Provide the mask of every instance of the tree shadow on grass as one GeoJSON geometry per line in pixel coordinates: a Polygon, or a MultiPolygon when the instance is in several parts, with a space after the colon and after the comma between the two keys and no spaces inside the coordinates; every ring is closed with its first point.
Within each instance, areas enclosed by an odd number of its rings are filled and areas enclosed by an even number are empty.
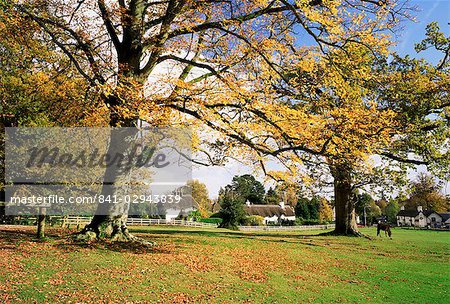
{"type": "Polygon", "coordinates": [[[294,234],[292,233],[288,234],[268,232],[261,231],[255,232],[237,231],[221,229],[216,231],[212,230],[187,230],[172,228],[174,229],[150,229],[152,230],[144,229],[137,229],[131,228],[130,230],[133,234],[170,235],[182,234],[187,235],[191,235],[193,236],[198,235],[212,237],[219,237],[242,238],[264,237],[279,238],[289,238],[298,239],[311,238],[322,237],[322,234],[294,234]]]}
{"type": "Polygon", "coordinates": [[[38,239],[36,235],[36,227],[30,226],[14,226],[10,225],[6,226],[0,225],[0,250],[11,251],[23,251],[24,249],[22,245],[32,244],[36,244],[40,243],[45,244],[52,244],[55,240],[59,240],[63,239],[60,232],[52,231],[47,231],[45,239],[38,239]]]}
{"type": "Polygon", "coordinates": [[[55,244],[56,247],[63,250],[67,252],[77,252],[83,250],[98,250],[111,251],[123,253],[144,254],[158,253],[167,254],[173,253],[173,248],[159,245],[151,246],[140,243],[134,242],[126,242],[112,241],[99,240],[91,242],[78,242],[70,240],[62,243],[55,244]]]}
{"type": "Polygon", "coordinates": [[[149,237],[152,239],[163,239],[168,236],[174,237],[177,236],[201,236],[215,238],[241,239],[244,240],[253,240],[270,243],[282,243],[301,244],[311,246],[323,246],[314,242],[322,235],[318,234],[276,234],[268,232],[252,232],[219,230],[217,231],[204,230],[160,229],[154,229],[150,230],[144,229],[131,229],[132,234],[137,234],[142,237],[149,237]]]}
{"type": "MultiPolygon", "coordinates": [[[[0,225],[0,240],[12,241],[11,242],[20,240],[23,241],[34,241],[39,242],[36,235],[36,226],[30,226],[0,225]]],[[[60,238],[63,234],[67,234],[67,230],[60,228],[51,228],[46,230],[45,234],[47,239],[60,238]]]]}
{"type": "MultiPolygon", "coordinates": [[[[146,229],[132,228],[131,233],[148,240],[157,242],[157,246],[151,246],[135,242],[113,242],[105,240],[98,240],[90,242],[81,242],[73,241],[70,237],[71,231],[60,229],[49,229],[47,232],[48,240],[54,246],[66,252],[74,252],[84,250],[105,250],[119,252],[128,252],[137,254],[158,253],[172,253],[178,249],[176,243],[190,242],[182,236],[214,238],[224,238],[238,240],[252,240],[260,242],[269,243],[302,244],[300,245],[325,247],[328,245],[322,234],[303,234],[291,233],[287,234],[259,231],[258,232],[230,231],[224,229],[210,230],[192,230],[178,229],[175,227],[170,229],[146,229]],[[168,239],[180,241],[167,243],[168,239]]],[[[17,241],[36,242],[35,227],[26,227],[20,226],[4,229],[0,225],[0,243],[11,249],[17,248],[17,241]]]]}
{"type": "Polygon", "coordinates": [[[74,232],[70,230],[57,228],[49,229],[46,232],[46,237],[43,241],[36,238],[36,227],[30,226],[0,226],[0,248],[4,250],[22,250],[18,245],[21,243],[47,243],[65,252],[76,252],[84,250],[90,250],[94,249],[99,250],[104,250],[120,252],[129,252],[138,254],[153,253],[172,253],[174,248],[162,245],[156,246],[151,246],[136,242],[114,242],[103,240],[98,240],[91,242],[78,242],[71,239],[70,235],[74,232]]]}

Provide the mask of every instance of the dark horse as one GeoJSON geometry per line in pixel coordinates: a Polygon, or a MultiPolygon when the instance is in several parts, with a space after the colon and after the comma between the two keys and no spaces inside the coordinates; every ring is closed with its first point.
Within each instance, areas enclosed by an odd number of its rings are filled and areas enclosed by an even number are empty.
{"type": "Polygon", "coordinates": [[[380,236],[380,230],[386,231],[385,232],[385,236],[386,234],[391,238],[392,233],[391,232],[390,225],[386,223],[380,222],[379,222],[377,226],[377,236],[380,236]]]}

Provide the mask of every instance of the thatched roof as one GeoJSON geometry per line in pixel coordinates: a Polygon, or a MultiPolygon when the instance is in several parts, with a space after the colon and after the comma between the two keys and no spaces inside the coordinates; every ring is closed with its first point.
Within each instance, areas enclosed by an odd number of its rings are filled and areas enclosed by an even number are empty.
{"type": "Polygon", "coordinates": [[[281,206],[277,205],[248,205],[244,206],[244,211],[245,211],[247,215],[256,215],[264,217],[271,217],[275,215],[279,217],[282,215],[287,216],[295,216],[295,212],[291,206],[285,206],[283,209],[281,206]]]}

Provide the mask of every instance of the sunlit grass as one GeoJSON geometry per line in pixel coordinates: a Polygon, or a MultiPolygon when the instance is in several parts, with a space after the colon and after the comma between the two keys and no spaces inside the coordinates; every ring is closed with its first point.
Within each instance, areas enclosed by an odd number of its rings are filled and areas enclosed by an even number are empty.
{"type": "MultiPolygon", "coordinates": [[[[450,232],[421,231],[394,229],[392,241],[386,237],[373,239],[341,237],[318,236],[322,231],[288,232],[234,232],[218,229],[200,229],[173,227],[137,227],[132,229],[135,234],[158,243],[155,249],[104,243],[85,245],[74,244],[61,237],[61,231],[53,230],[48,241],[43,243],[33,241],[30,234],[5,231],[0,227],[0,302],[87,302],[112,301],[178,303],[194,302],[207,303],[234,303],[239,302],[262,303],[341,302],[410,303],[447,303],[450,277],[449,255],[450,251],[450,232]]],[[[375,237],[376,229],[363,229],[364,233],[375,237]]]]}

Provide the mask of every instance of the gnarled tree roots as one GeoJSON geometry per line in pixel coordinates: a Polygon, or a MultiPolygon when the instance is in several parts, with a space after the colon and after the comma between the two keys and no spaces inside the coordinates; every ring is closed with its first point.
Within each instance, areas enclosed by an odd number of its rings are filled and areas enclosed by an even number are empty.
{"type": "Polygon", "coordinates": [[[138,243],[142,245],[151,246],[155,246],[156,243],[145,240],[141,238],[135,236],[130,233],[126,225],[120,225],[122,226],[108,224],[104,224],[95,226],[91,224],[85,226],[85,228],[79,232],[74,233],[72,238],[74,241],[85,242],[90,242],[100,240],[106,240],[114,242],[129,242],[138,243]]]}

